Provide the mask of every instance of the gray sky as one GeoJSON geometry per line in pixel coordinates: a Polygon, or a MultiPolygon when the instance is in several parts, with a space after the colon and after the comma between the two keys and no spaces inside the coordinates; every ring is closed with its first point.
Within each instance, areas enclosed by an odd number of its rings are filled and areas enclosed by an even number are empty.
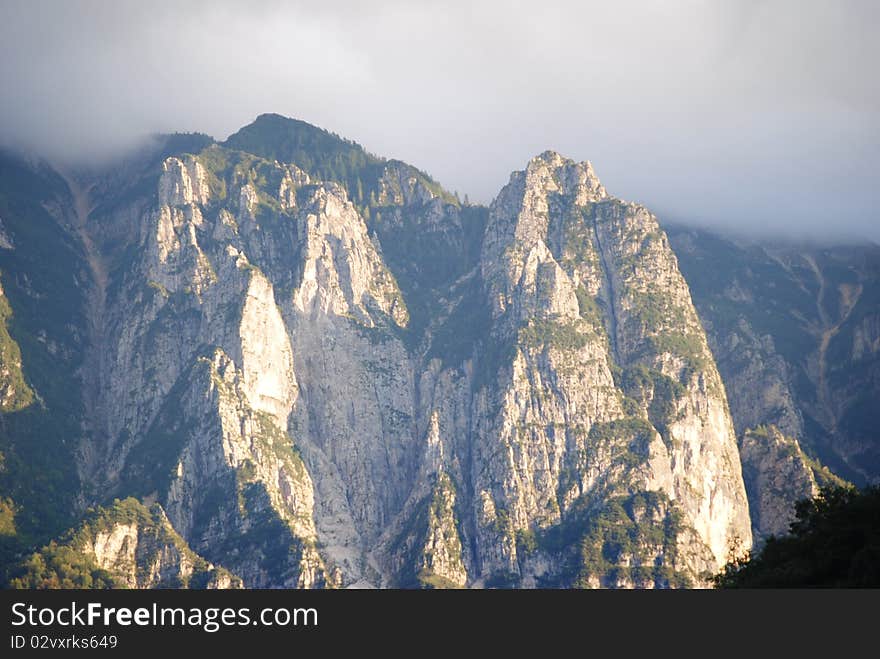
{"type": "Polygon", "coordinates": [[[403,159],[427,171],[447,187],[486,203],[530,157],[550,147],[576,160],[590,159],[611,194],[646,203],[662,217],[796,236],[866,236],[880,241],[880,38],[880,3],[871,1],[705,0],[500,1],[256,2],[160,2],[0,0],[0,141],[27,146],[52,158],[94,158],[120,151],[146,133],[197,130],[223,138],[265,111],[304,119],[358,141],[374,153],[403,159]]]}

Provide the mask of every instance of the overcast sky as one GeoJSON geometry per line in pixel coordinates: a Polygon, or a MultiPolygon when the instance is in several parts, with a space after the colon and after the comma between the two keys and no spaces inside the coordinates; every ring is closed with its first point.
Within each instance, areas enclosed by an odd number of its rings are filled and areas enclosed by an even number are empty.
{"type": "Polygon", "coordinates": [[[880,38],[880,1],[701,0],[503,1],[251,2],[0,1],[0,142],[22,144],[51,158],[95,158],[119,151],[149,132],[202,131],[221,139],[265,111],[303,119],[358,141],[376,154],[403,159],[429,172],[448,188],[488,203],[510,176],[534,155],[550,147],[575,160],[590,160],[611,194],[646,203],[663,218],[790,234],[880,237],[880,38]]]}

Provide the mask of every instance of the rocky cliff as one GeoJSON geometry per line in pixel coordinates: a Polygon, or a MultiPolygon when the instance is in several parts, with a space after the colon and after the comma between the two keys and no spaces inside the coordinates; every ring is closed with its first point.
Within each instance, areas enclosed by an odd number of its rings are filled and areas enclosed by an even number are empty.
{"type": "Polygon", "coordinates": [[[668,585],[670,581],[692,579],[724,562],[732,548],[752,543],[736,445],[723,388],[672,252],[653,215],[643,207],[609,197],[588,163],[577,164],[549,151],[532,160],[525,171],[515,173],[491,207],[481,258],[483,289],[491,315],[488,339],[477,354],[472,447],[477,563],[488,578],[543,583],[598,585],[668,585]],[[593,526],[615,529],[630,541],[616,545],[606,535],[589,536],[593,526]],[[581,555],[562,557],[577,546],[581,555]]]}
{"type": "MultiPolygon", "coordinates": [[[[254,587],[482,587],[509,586],[660,587],[700,585],[732,555],[746,550],[766,525],[752,521],[726,390],[669,240],[650,210],[609,195],[590,165],[545,152],[514,174],[489,208],[463,204],[409,164],[373,157],[358,146],[301,122],[266,114],[222,144],[203,136],[178,136],[108,172],[55,173],[19,164],[15,174],[43,184],[36,208],[11,207],[4,228],[5,253],[25,255],[27,217],[35,217],[76,266],[75,292],[66,303],[70,319],[41,344],[27,342],[41,330],[27,310],[63,276],[49,272],[36,288],[33,262],[0,260],[14,318],[22,309],[21,323],[12,329],[3,366],[22,375],[14,390],[44,395],[45,407],[25,402],[24,412],[47,415],[66,404],[64,446],[77,473],[55,472],[55,486],[76,494],[53,525],[37,525],[41,510],[12,476],[3,481],[20,547],[43,545],[92,505],[130,496],[152,506],[146,517],[109,521],[99,543],[89,516],[68,548],[127,586],[154,586],[171,577],[186,582],[195,563],[236,575],[199,582],[254,587]],[[70,361],[64,396],[36,366],[53,354],[70,361]],[[18,372],[13,345],[22,347],[18,372]]],[[[2,450],[25,464],[23,434],[8,432],[2,450]]]]}

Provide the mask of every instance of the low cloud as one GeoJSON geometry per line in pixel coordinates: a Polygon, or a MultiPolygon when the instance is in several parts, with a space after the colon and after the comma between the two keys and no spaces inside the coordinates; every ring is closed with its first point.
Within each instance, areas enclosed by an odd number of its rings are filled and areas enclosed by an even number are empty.
{"type": "Polygon", "coordinates": [[[878,168],[880,158],[880,78],[874,72],[880,49],[873,32],[880,21],[880,5],[872,2],[747,1],[719,3],[710,0],[590,2],[257,2],[60,2],[0,1],[0,141],[56,159],[76,160],[114,157],[152,132],[199,131],[223,138],[262,112],[276,112],[309,121],[358,141],[377,154],[402,158],[428,171],[448,187],[486,203],[529,157],[550,147],[578,160],[590,159],[611,193],[648,204],[663,218],[799,237],[880,237],[878,168]]]}

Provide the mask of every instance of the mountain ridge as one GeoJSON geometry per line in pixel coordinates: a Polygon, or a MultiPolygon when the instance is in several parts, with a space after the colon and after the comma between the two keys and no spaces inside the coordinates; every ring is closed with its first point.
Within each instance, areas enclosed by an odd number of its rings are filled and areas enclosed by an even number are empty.
{"type": "MultiPolygon", "coordinates": [[[[81,498],[97,503],[134,493],[157,503],[194,553],[238,576],[246,586],[573,586],[660,587],[703,584],[736,551],[749,547],[752,533],[734,426],[721,377],[669,240],[648,209],[609,197],[588,162],[576,163],[547,150],[517,172],[489,208],[462,204],[420,171],[399,161],[377,159],[355,144],[299,121],[263,115],[223,143],[192,137],[197,153],[165,154],[141,166],[94,181],[95,204],[88,216],[99,251],[108,261],[105,362],[88,361],[84,369],[97,369],[106,447],[83,425],[76,444],[95,464],[80,461],[81,498]],[[317,141],[309,163],[284,162],[259,145],[265,124],[290,132],[292,154],[317,141]],[[112,183],[128,176],[129,186],[120,191],[112,183]]],[[[67,224],[54,220],[57,233],[68,236],[67,224]]]]}

